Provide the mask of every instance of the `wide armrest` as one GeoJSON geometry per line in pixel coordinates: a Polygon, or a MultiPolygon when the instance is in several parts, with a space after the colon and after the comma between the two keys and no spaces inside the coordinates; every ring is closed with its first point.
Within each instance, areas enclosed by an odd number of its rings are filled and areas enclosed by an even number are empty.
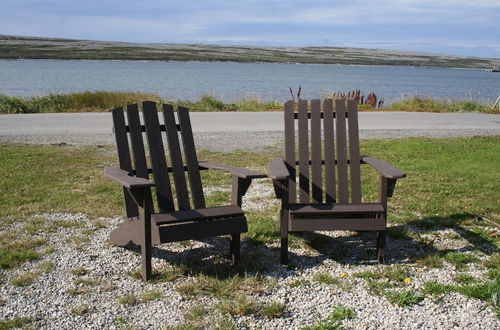
{"type": "Polygon", "coordinates": [[[265,178],[267,175],[250,170],[230,165],[218,164],[205,161],[200,161],[199,164],[200,168],[221,170],[232,173],[231,174],[241,178],[246,179],[265,178]]]}
{"type": "Polygon", "coordinates": [[[279,158],[275,158],[269,163],[268,168],[269,177],[272,179],[277,180],[285,180],[289,178],[290,174],[288,169],[283,159],[279,158]]]}
{"type": "Polygon", "coordinates": [[[136,188],[140,188],[151,187],[155,185],[155,183],[147,179],[138,177],[130,176],[128,172],[119,168],[113,167],[106,167],[104,170],[104,174],[108,177],[121,184],[123,187],[131,189],[136,188]]]}
{"type": "Polygon", "coordinates": [[[390,164],[384,161],[374,158],[366,156],[361,156],[361,160],[362,162],[370,165],[376,170],[384,177],[390,179],[396,179],[403,178],[407,175],[406,174],[390,164]]]}

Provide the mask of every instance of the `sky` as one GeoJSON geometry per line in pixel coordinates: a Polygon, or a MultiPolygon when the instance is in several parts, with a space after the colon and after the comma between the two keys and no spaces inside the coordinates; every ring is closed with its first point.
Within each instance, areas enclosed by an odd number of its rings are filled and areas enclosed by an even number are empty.
{"type": "Polygon", "coordinates": [[[0,34],[83,39],[109,41],[168,43],[189,43],[270,46],[321,46],[374,48],[428,52],[500,58],[500,0],[378,0],[374,1],[302,0],[182,0],[0,0],[0,34]]]}

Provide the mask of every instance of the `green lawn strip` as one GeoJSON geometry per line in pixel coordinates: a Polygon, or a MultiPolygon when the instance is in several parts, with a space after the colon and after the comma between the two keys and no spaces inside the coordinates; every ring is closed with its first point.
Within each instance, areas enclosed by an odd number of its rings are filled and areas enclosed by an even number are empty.
{"type": "MultiPolygon", "coordinates": [[[[476,228],[488,227],[487,223],[478,220],[478,216],[486,216],[498,222],[494,215],[500,214],[500,206],[495,201],[500,200],[500,192],[496,187],[499,177],[496,167],[500,160],[500,136],[444,139],[413,138],[389,140],[362,140],[362,153],[389,161],[407,173],[407,178],[398,181],[394,195],[389,204],[389,222],[395,227],[405,225],[404,230],[390,230],[395,240],[413,234],[411,228],[416,227],[422,230],[432,230],[443,227],[452,227],[474,246],[497,245],[500,239],[476,228]]],[[[4,268],[14,267],[27,260],[39,258],[40,247],[32,237],[41,231],[49,231],[60,226],[71,226],[71,224],[29,218],[36,213],[52,213],[56,212],[83,213],[92,218],[103,216],[124,216],[121,187],[102,175],[103,167],[117,164],[116,156],[109,148],[18,145],[2,143],[0,147],[0,174],[2,178],[0,185],[0,228],[4,229],[1,235],[0,264],[4,268]],[[21,221],[27,223],[22,231],[10,229],[12,223],[21,221]],[[27,237],[31,244],[24,244],[27,237]]],[[[250,230],[244,237],[258,244],[277,241],[279,233],[276,221],[279,211],[276,206],[266,211],[247,211],[250,230]]],[[[201,151],[198,159],[252,168],[264,172],[268,162],[281,153],[273,152],[261,153],[237,152],[226,154],[205,151],[201,151]]],[[[378,185],[377,173],[364,165],[362,171],[364,197],[366,201],[376,201],[378,185]]],[[[231,176],[221,171],[202,171],[204,187],[221,186],[230,187],[231,176]]],[[[229,202],[228,193],[207,196],[207,204],[214,206],[229,202]]],[[[428,260],[422,263],[438,266],[441,262],[428,260]]]]}

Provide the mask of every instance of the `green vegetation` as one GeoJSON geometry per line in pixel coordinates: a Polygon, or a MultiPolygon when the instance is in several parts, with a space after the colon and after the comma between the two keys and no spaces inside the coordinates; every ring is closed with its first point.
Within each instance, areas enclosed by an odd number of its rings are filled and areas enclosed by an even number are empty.
{"type": "Polygon", "coordinates": [[[356,314],[354,310],[351,309],[339,304],[334,308],[330,314],[327,319],[319,321],[313,325],[302,328],[302,330],[331,330],[342,329],[342,320],[352,319],[356,318],[356,314]]]}
{"type": "Polygon", "coordinates": [[[151,301],[162,298],[163,297],[163,293],[161,291],[157,290],[151,290],[147,291],[144,291],[141,296],[142,301],[147,302],[147,301],[151,301]]]}
{"type": "Polygon", "coordinates": [[[270,319],[275,318],[281,317],[285,314],[286,308],[285,304],[282,303],[277,301],[274,301],[263,306],[260,310],[260,314],[270,319]]]}
{"type": "Polygon", "coordinates": [[[104,112],[116,107],[123,106],[148,100],[160,103],[169,103],[179,106],[187,107],[192,111],[274,111],[282,109],[282,104],[277,102],[265,102],[261,101],[256,98],[250,99],[244,99],[233,104],[225,103],[212,96],[206,95],[201,96],[199,100],[194,102],[190,101],[178,101],[166,100],[156,95],[134,92],[117,92],[96,91],[90,92],[64,94],[52,94],[27,98],[8,96],[0,94],[0,114],[70,112],[104,112]]]}
{"type": "Polygon", "coordinates": [[[335,285],[339,284],[340,280],[325,272],[318,272],[313,275],[313,280],[317,282],[326,284],[335,285]]]}
{"type": "Polygon", "coordinates": [[[242,316],[247,315],[254,312],[256,308],[256,303],[251,297],[244,295],[240,295],[233,299],[225,300],[219,303],[215,306],[220,312],[224,314],[228,314],[238,316],[242,316]]]}
{"type": "Polygon", "coordinates": [[[401,101],[392,103],[382,110],[387,111],[421,112],[472,112],[495,113],[499,113],[499,111],[493,110],[491,105],[480,103],[476,101],[460,101],[448,100],[444,101],[431,98],[412,97],[401,101]]]}
{"type": "MultiPolygon", "coordinates": [[[[242,99],[234,103],[226,103],[211,95],[202,95],[197,101],[167,100],[153,94],[134,92],[87,91],[82,93],[60,94],[52,94],[27,98],[4,95],[0,94],[0,114],[70,112],[105,112],[117,107],[149,100],[159,103],[168,103],[178,106],[186,107],[193,111],[201,112],[206,111],[280,111],[284,108],[282,102],[272,101],[262,101],[257,98],[250,98],[242,99]]],[[[451,112],[469,112],[500,113],[500,111],[492,109],[491,105],[480,103],[476,101],[442,101],[429,98],[425,99],[414,97],[406,100],[394,103],[382,109],[372,109],[367,105],[360,106],[360,111],[386,111],[451,112]]]]}
{"type": "Polygon", "coordinates": [[[8,320],[0,320],[0,329],[8,329],[21,328],[27,325],[31,322],[32,322],[32,319],[27,317],[15,317],[15,318],[8,320]]]}
{"type": "MultiPolygon", "coordinates": [[[[498,222],[500,206],[492,201],[500,200],[500,192],[496,187],[498,176],[497,165],[500,161],[500,136],[485,137],[442,139],[411,138],[407,139],[362,141],[362,153],[387,160],[407,173],[408,177],[398,183],[396,192],[390,202],[389,220],[394,238],[418,237],[402,242],[417,252],[405,265],[376,266],[369,272],[354,272],[342,280],[327,273],[316,273],[311,281],[300,279],[290,282],[291,287],[318,285],[314,282],[337,284],[362,281],[372,294],[381,296],[397,306],[410,306],[422,300],[425,296],[437,299],[452,291],[490,304],[495,310],[499,310],[499,253],[492,253],[500,243],[499,235],[491,235],[496,227],[482,218],[498,222]],[[423,268],[441,267],[450,263],[459,270],[472,263],[488,272],[484,277],[472,278],[466,274],[456,273],[454,285],[445,285],[438,282],[426,282],[423,289],[415,289],[414,280],[423,268]],[[421,236],[431,237],[443,228],[450,228],[458,239],[467,241],[467,252],[459,252],[453,248],[444,249],[437,243],[426,244],[421,236]]],[[[60,146],[45,146],[0,144],[0,177],[0,256],[0,263],[3,269],[15,269],[28,260],[42,259],[35,263],[36,277],[53,266],[43,258],[49,249],[45,236],[59,226],[80,231],[104,226],[90,219],[84,222],[52,220],[48,217],[32,217],[37,213],[55,212],[84,213],[91,217],[123,215],[121,188],[102,175],[103,167],[116,164],[117,160],[111,149],[94,147],[76,149],[60,146]]],[[[162,269],[156,268],[152,282],[168,282],[187,299],[197,300],[202,296],[212,297],[221,302],[218,309],[195,311],[192,319],[184,318],[194,326],[207,314],[213,312],[226,315],[217,321],[232,326],[231,316],[252,314],[256,317],[267,317],[267,310],[255,304],[255,296],[274,286],[276,278],[260,275],[266,268],[259,251],[242,255],[243,261],[236,267],[232,267],[225,255],[207,256],[198,250],[199,256],[174,260],[162,269]]],[[[269,206],[265,210],[248,210],[249,232],[242,236],[247,243],[256,245],[279,241],[279,232],[275,222],[278,212],[277,206],[269,206]]],[[[276,156],[277,152],[252,153],[238,152],[227,154],[204,151],[199,154],[199,159],[242,166],[252,164],[254,169],[263,171],[269,160],[276,156]]],[[[93,290],[102,292],[114,290],[111,285],[87,278],[91,271],[80,266],[69,271],[68,275],[75,284],[67,292],[72,295],[83,295],[93,290]]],[[[311,248],[338,247],[336,241],[318,237],[309,239],[305,236],[292,235],[291,242],[311,248]]],[[[364,166],[362,178],[363,183],[373,182],[362,188],[366,201],[377,200],[377,174],[364,166]]],[[[231,185],[231,177],[219,171],[202,171],[202,178],[206,187],[231,185]]],[[[133,296],[120,296],[119,303],[129,305],[161,298],[161,292],[145,291],[133,296]]],[[[229,195],[207,194],[207,205],[215,206],[228,201],[229,195]]],[[[284,315],[285,305],[269,307],[269,315],[284,315]]],[[[316,324],[317,329],[327,329],[329,325],[338,324],[329,318],[316,324]]],[[[6,285],[12,285],[13,275],[8,275],[0,280],[6,285]]],[[[299,266],[290,266],[287,271],[293,272],[301,270],[299,266]]],[[[397,258],[399,251],[393,251],[397,258]]]]}
{"type": "Polygon", "coordinates": [[[139,301],[139,300],[135,295],[131,294],[127,294],[117,298],[117,302],[121,304],[122,305],[128,305],[128,306],[137,304],[139,301]]]}

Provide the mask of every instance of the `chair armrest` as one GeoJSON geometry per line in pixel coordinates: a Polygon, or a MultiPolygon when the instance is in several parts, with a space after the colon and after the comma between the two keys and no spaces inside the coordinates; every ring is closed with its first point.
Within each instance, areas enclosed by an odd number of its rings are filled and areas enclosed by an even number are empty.
{"type": "Polygon", "coordinates": [[[123,187],[131,189],[136,188],[143,188],[150,187],[155,185],[155,183],[147,179],[138,177],[130,176],[128,172],[119,168],[113,167],[105,167],[104,172],[105,176],[112,179],[122,185],[123,187]]]}
{"type": "Polygon", "coordinates": [[[362,163],[365,163],[370,165],[376,170],[384,177],[388,179],[397,179],[406,177],[406,174],[390,164],[384,161],[374,158],[366,156],[361,156],[361,159],[362,163]]]}
{"type": "Polygon", "coordinates": [[[205,161],[200,161],[199,164],[200,167],[206,169],[214,169],[226,171],[231,173],[231,174],[243,179],[248,179],[265,178],[267,175],[250,170],[230,165],[218,164],[205,161]]]}
{"type": "Polygon", "coordinates": [[[283,159],[279,158],[275,158],[269,163],[268,168],[269,177],[272,179],[277,180],[285,180],[289,178],[290,174],[288,169],[283,159]]]}

